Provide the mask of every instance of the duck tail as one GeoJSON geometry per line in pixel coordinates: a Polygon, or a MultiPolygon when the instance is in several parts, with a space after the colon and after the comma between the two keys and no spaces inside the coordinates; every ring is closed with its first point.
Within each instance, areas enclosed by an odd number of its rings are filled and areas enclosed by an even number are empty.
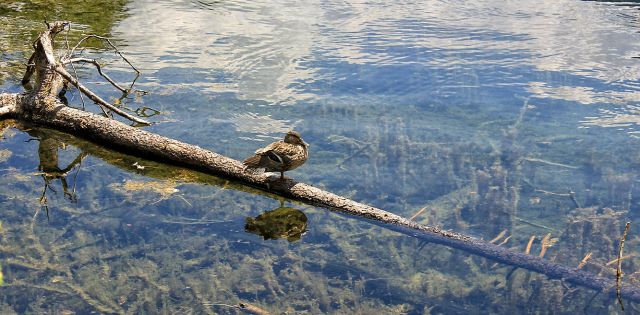
{"type": "Polygon", "coordinates": [[[243,163],[246,167],[251,168],[259,168],[260,164],[261,156],[259,155],[256,155],[252,156],[243,161],[243,163]]]}

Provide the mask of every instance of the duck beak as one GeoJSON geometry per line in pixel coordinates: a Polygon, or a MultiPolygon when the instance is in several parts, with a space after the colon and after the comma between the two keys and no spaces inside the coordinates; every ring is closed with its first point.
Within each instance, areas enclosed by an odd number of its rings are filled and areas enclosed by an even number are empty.
{"type": "Polygon", "coordinates": [[[304,145],[304,146],[308,148],[309,146],[309,144],[307,142],[303,141],[302,141],[304,145]]]}

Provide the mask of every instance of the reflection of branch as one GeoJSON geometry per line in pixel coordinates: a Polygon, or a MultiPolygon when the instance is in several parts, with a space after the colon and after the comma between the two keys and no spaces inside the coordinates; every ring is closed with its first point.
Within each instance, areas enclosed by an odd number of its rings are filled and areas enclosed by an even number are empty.
{"type": "Polygon", "coordinates": [[[68,165],[68,166],[63,169],[61,169],[62,175],[66,177],[71,170],[76,166],[81,164],[82,160],[87,156],[88,156],[88,153],[82,152],[68,165]]]}
{"type": "MultiPolygon", "coordinates": [[[[52,190],[55,194],[56,192],[51,185],[52,181],[57,179],[59,180],[63,190],[63,195],[73,202],[77,202],[77,198],[75,191],[76,182],[75,177],[72,191],[70,193],[66,177],[75,167],[80,165],[82,161],[88,154],[82,151],[69,165],[64,168],[60,168],[58,165],[58,153],[59,141],[50,137],[40,139],[39,150],[38,148],[40,162],[39,169],[43,172],[42,177],[44,181],[44,188],[39,199],[40,204],[45,208],[48,220],[49,218],[48,200],[46,194],[47,190],[52,190]]],[[[78,167],[79,172],[80,167],[78,167]]]]}
{"type": "MultiPolygon", "coordinates": [[[[45,177],[45,186],[41,195],[39,199],[41,206],[45,208],[47,217],[47,221],[49,221],[49,214],[47,202],[46,192],[49,187],[50,189],[48,181],[45,177]]],[[[31,228],[32,232],[33,231],[35,223],[35,221],[39,212],[41,208],[37,208],[32,219],[31,228]]]]}

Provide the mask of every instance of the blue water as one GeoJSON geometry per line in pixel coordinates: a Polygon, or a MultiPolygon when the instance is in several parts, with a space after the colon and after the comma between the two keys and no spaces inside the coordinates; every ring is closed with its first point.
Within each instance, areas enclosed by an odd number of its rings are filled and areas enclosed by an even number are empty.
{"type": "MultiPolygon", "coordinates": [[[[53,4],[53,12],[24,13],[36,6],[24,0],[0,4],[0,20],[8,26],[0,31],[0,91],[20,91],[21,65],[29,53],[29,45],[42,26],[40,18],[77,20],[68,36],[74,41],[85,31],[108,35],[142,73],[135,86],[149,93],[126,97],[122,103],[132,110],[146,106],[160,111],[149,130],[241,160],[293,128],[311,145],[309,162],[287,176],[409,218],[425,207],[414,220],[501,243],[515,251],[524,251],[532,235],[531,255],[539,255],[546,234],[552,244],[543,257],[564,265],[577,266],[589,252],[593,254],[583,269],[605,277],[615,277],[615,265],[607,264],[618,256],[618,240],[626,221],[632,222],[624,253],[625,285],[638,285],[637,227],[640,113],[640,35],[637,31],[638,7],[632,2],[560,1],[485,1],[353,2],[133,0],[99,14],[78,5],[53,4]]],[[[239,314],[236,303],[248,303],[276,313],[389,314],[583,313],[609,314],[620,310],[615,301],[582,288],[568,288],[558,281],[437,245],[421,243],[354,218],[271,196],[210,176],[119,154],[70,136],[28,126],[11,125],[3,129],[0,145],[0,173],[5,184],[0,186],[0,262],[5,283],[0,289],[1,313],[102,313],[239,314]],[[245,225],[255,219],[264,230],[245,225]]],[[[112,77],[123,83],[133,79],[133,73],[108,47],[92,42],[84,55],[101,60],[112,77]]],[[[78,72],[81,80],[112,102],[120,95],[86,66],[78,72]]],[[[82,106],[78,92],[67,92],[71,106],[82,106]]]]}

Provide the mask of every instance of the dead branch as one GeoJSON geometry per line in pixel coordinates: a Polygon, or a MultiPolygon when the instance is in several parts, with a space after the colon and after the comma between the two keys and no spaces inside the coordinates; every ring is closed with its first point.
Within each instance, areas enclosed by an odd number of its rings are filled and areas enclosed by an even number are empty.
{"type": "MultiPolygon", "coordinates": [[[[85,95],[98,104],[105,107],[121,116],[139,124],[150,125],[148,121],[131,115],[125,112],[104,100],[84,86],[75,78],[68,73],[64,67],[64,62],[70,58],[83,40],[82,40],[69,52],[61,58],[61,63],[57,62],[53,52],[53,41],[54,37],[68,26],[70,22],[63,21],[59,22],[47,23],[48,29],[39,36],[34,44],[35,51],[29,60],[28,66],[22,81],[23,85],[29,83],[33,74],[37,75],[34,89],[29,94],[30,102],[37,101],[37,104],[29,104],[32,106],[22,106],[23,111],[29,112],[32,114],[43,109],[50,109],[57,105],[57,93],[62,87],[64,79],[72,84],[85,95]]],[[[126,62],[130,64],[137,73],[139,72],[122,54],[109,40],[105,38],[108,42],[126,62]]]]}
{"type": "Polygon", "coordinates": [[[630,225],[630,222],[626,222],[624,231],[622,236],[620,240],[618,255],[616,273],[616,295],[622,311],[624,311],[624,305],[622,299],[621,293],[622,263],[622,256],[624,245],[630,225]]]}
{"type": "Polygon", "coordinates": [[[409,220],[414,220],[427,209],[427,206],[426,206],[422,208],[409,218],[409,220]]]}
{"type": "MultiPolygon", "coordinates": [[[[24,122],[60,130],[107,146],[118,151],[159,161],[166,162],[212,174],[246,187],[247,186],[309,204],[319,206],[348,215],[368,220],[372,223],[424,241],[459,249],[494,261],[544,274],[551,278],[593,289],[611,296],[616,297],[615,284],[613,280],[555,263],[542,258],[518,252],[469,236],[431,226],[423,225],[381,209],[375,208],[294,180],[274,180],[265,175],[245,172],[241,162],[198,147],[136,128],[112,119],[66,106],[57,99],[57,93],[66,79],[84,92],[88,90],[74,79],[53,56],[53,37],[65,27],[66,22],[54,22],[37,39],[33,61],[35,70],[28,77],[35,75],[37,79],[35,88],[23,95],[0,94],[0,99],[13,99],[16,107],[16,118],[24,122]]],[[[640,302],[640,288],[628,286],[620,289],[620,296],[632,301],[640,302]]],[[[552,245],[553,241],[549,239],[545,247],[552,245]]],[[[71,49],[71,55],[79,45],[71,49]]]]}
{"type": "Polygon", "coordinates": [[[129,91],[128,90],[123,88],[119,85],[106,74],[102,71],[102,69],[100,65],[96,60],[87,58],[72,58],[61,63],[65,65],[67,64],[80,63],[88,63],[93,64],[96,68],[99,74],[107,80],[110,84],[123,93],[128,93],[129,91]]]}
{"type": "Polygon", "coordinates": [[[33,53],[30,57],[27,63],[27,68],[24,75],[23,74],[23,78],[21,82],[23,85],[27,84],[30,80],[31,77],[35,71],[35,65],[34,61],[35,53],[33,53]]]}
{"type": "Polygon", "coordinates": [[[233,308],[244,311],[246,313],[254,315],[270,315],[271,313],[263,309],[248,303],[240,303],[233,305],[231,305],[223,303],[212,303],[211,305],[219,306],[223,306],[231,308],[233,308]]]}
{"type": "Polygon", "coordinates": [[[525,254],[529,254],[533,243],[536,237],[535,235],[532,235],[529,240],[526,247],[524,252],[525,254]]]}
{"type": "Polygon", "coordinates": [[[89,34],[80,40],[68,53],[64,58],[66,59],[71,58],[74,54],[76,49],[78,49],[83,42],[90,38],[94,38],[102,40],[108,43],[108,44],[130,67],[138,74],[140,73],[138,69],[131,63],[117,47],[113,44],[109,38],[93,34],[89,34]]]}
{"type": "Polygon", "coordinates": [[[146,125],[150,125],[151,123],[145,120],[131,115],[125,112],[104,100],[83,85],[76,79],[69,74],[62,66],[58,66],[53,69],[66,80],[75,86],[84,94],[96,103],[105,107],[119,115],[130,120],[140,124],[146,125]]]}
{"type": "Polygon", "coordinates": [[[590,252],[585,255],[585,256],[581,261],[577,267],[577,269],[580,269],[586,265],[586,264],[593,254],[594,253],[590,252]]]}
{"type": "Polygon", "coordinates": [[[246,312],[250,314],[257,315],[270,315],[271,313],[263,309],[253,305],[245,303],[238,303],[238,307],[246,312]]]}
{"type": "Polygon", "coordinates": [[[501,239],[505,236],[508,231],[509,230],[505,229],[501,232],[495,237],[491,240],[490,239],[489,243],[494,243],[501,239]]]}

